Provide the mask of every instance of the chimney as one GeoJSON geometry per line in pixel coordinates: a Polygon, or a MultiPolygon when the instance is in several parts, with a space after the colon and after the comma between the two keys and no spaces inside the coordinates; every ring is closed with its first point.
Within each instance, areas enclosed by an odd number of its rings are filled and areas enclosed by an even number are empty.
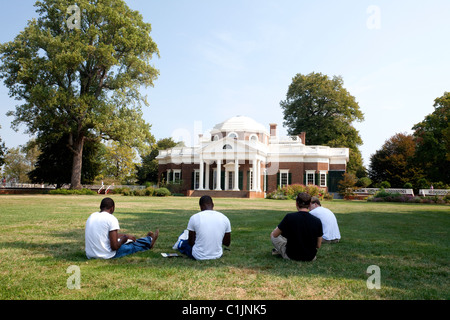
{"type": "Polygon", "coordinates": [[[297,136],[301,139],[301,143],[304,144],[305,144],[306,136],[306,132],[302,132],[297,136]]]}
{"type": "Polygon", "coordinates": [[[274,123],[270,124],[270,136],[275,136],[273,137],[277,136],[277,124],[272,124],[274,123]]]}

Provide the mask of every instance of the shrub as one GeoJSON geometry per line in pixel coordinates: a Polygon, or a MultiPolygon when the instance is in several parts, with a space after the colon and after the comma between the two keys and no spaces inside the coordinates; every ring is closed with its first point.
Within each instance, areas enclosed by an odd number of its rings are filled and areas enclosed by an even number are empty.
{"type": "Polygon", "coordinates": [[[313,197],[323,198],[322,191],[318,186],[314,185],[308,185],[306,191],[311,197],[315,196],[313,197]]]}
{"type": "MultiPolygon", "coordinates": [[[[301,184],[294,184],[286,186],[266,195],[266,199],[270,199],[285,200],[289,199],[291,200],[295,200],[298,194],[302,192],[305,192],[312,196],[318,197],[321,200],[323,200],[325,195],[322,189],[315,185],[310,185],[306,186],[301,184]]],[[[327,199],[332,200],[334,196],[327,194],[327,199]]]]}
{"type": "Polygon", "coordinates": [[[128,196],[133,195],[130,189],[126,187],[119,189],[121,194],[125,196],[128,196]]]}
{"type": "Polygon", "coordinates": [[[291,199],[296,199],[297,195],[302,192],[306,192],[307,188],[306,186],[299,184],[292,184],[294,185],[289,185],[282,188],[281,190],[283,194],[287,197],[291,199]]]}
{"type": "Polygon", "coordinates": [[[280,189],[278,190],[273,192],[266,195],[267,200],[268,199],[281,200],[285,200],[290,199],[283,193],[285,192],[280,189]]]}
{"type": "Polygon", "coordinates": [[[148,196],[153,196],[155,192],[155,189],[152,187],[151,186],[147,187],[144,191],[145,191],[145,195],[148,196]]]}
{"type": "Polygon", "coordinates": [[[145,196],[146,194],[146,193],[145,189],[135,189],[133,192],[134,195],[137,196],[145,196]]]}
{"type": "Polygon", "coordinates": [[[94,191],[89,189],[74,190],[70,189],[57,189],[55,190],[51,190],[50,189],[49,194],[71,195],[94,195],[98,194],[94,191]]]}
{"type": "Polygon", "coordinates": [[[166,188],[163,187],[161,188],[156,189],[154,194],[157,196],[162,197],[170,196],[171,194],[171,192],[166,188]]]}
{"type": "Polygon", "coordinates": [[[392,194],[389,193],[385,191],[385,190],[382,186],[379,191],[374,195],[374,198],[385,198],[392,195],[392,194]]]}

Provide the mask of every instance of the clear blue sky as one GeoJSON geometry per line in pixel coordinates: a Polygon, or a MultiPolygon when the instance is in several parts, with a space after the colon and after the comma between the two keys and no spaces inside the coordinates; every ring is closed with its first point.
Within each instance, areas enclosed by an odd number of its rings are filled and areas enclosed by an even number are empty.
{"type": "MultiPolygon", "coordinates": [[[[142,14],[145,21],[152,24],[152,36],[159,48],[161,57],[152,61],[161,74],[154,87],[146,90],[150,107],[144,109],[145,120],[152,125],[152,133],[157,139],[174,136],[177,141],[182,134],[188,145],[193,144],[198,133],[205,132],[216,124],[236,115],[249,116],[268,127],[269,123],[279,123],[279,134],[286,134],[280,102],[284,99],[291,80],[298,73],[320,72],[330,76],[339,75],[343,77],[344,85],[357,100],[365,117],[365,122],[355,124],[365,144],[361,148],[366,167],[372,154],[382,146],[386,139],[399,132],[411,133],[411,127],[433,111],[434,99],[450,90],[450,0],[412,1],[346,0],[338,1],[261,0],[231,0],[227,1],[193,0],[127,0],[128,5],[142,14]]],[[[0,42],[10,41],[25,27],[28,20],[36,16],[33,0],[8,1],[0,0],[0,42]]],[[[9,148],[26,143],[30,137],[23,134],[24,128],[18,134],[10,129],[11,119],[4,114],[9,110],[13,110],[18,102],[8,96],[7,89],[0,83],[0,136],[9,148]]]]}

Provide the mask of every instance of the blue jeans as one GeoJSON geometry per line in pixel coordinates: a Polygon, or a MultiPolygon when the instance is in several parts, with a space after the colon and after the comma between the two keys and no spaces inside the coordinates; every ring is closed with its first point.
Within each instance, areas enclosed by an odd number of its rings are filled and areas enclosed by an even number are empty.
{"type": "Polygon", "coordinates": [[[178,249],[180,252],[181,253],[186,255],[190,258],[196,260],[193,256],[192,253],[192,247],[188,242],[188,240],[180,240],[179,244],[178,245],[178,249]]]}
{"type": "Polygon", "coordinates": [[[116,251],[116,255],[112,258],[119,258],[128,255],[135,254],[133,253],[149,250],[151,247],[152,242],[152,238],[149,236],[142,238],[138,239],[134,242],[129,242],[131,243],[124,244],[116,251]]]}

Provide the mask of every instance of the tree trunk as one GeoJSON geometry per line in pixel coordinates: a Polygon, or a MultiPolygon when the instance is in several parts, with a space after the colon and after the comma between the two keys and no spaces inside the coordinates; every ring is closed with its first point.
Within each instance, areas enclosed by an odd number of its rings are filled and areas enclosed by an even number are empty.
{"type": "Polygon", "coordinates": [[[80,137],[73,141],[73,163],[72,170],[71,185],[71,189],[82,189],[81,181],[82,165],[82,158],[84,143],[84,137],[80,137]]]}

